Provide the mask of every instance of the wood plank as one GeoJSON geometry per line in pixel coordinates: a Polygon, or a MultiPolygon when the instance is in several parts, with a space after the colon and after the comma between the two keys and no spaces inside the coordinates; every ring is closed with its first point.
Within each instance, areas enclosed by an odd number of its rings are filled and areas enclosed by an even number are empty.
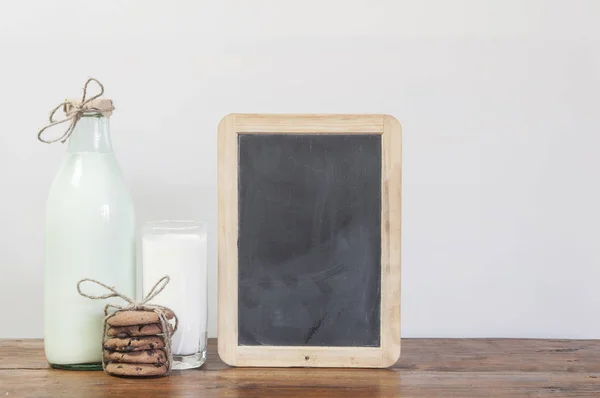
{"type": "Polygon", "coordinates": [[[238,256],[238,162],[236,124],[236,115],[228,115],[221,120],[218,129],[218,285],[218,334],[220,338],[218,350],[223,360],[230,365],[236,365],[236,353],[238,337],[237,315],[238,297],[238,270],[237,266],[238,256]]]}
{"type": "Polygon", "coordinates": [[[381,192],[382,196],[381,217],[381,343],[382,350],[379,367],[387,367],[395,364],[400,356],[401,346],[400,330],[401,324],[400,310],[401,306],[400,294],[401,280],[401,224],[402,156],[402,131],[400,123],[394,118],[388,115],[383,115],[384,132],[382,136],[382,171],[381,192]]]}
{"type": "Polygon", "coordinates": [[[44,354],[43,340],[39,339],[5,340],[0,339],[0,369],[44,369],[48,367],[48,364],[44,354]]]}
{"type": "MultiPolygon", "coordinates": [[[[448,372],[539,372],[600,373],[600,340],[548,340],[526,339],[403,339],[403,352],[401,358],[392,368],[405,371],[448,372]]],[[[23,340],[0,340],[0,369],[46,369],[48,365],[44,356],[42,339],[25,339],[23,340]]],[[[230,369],[217,355],[217,339],[208,339],[208,358],[205,367],[209,370],[230,369]]]]}
{"type": "Polygon", "coordinates": [[[403,339],[403,352],[399,362],[394,366],[398,369],[428,371],[479,372],[582,372],[600,373],[600,340],[549,340],[527,339],[403,339]]]}
{"type": "Polygon", "coordinates": [[[337,115],[309,114],[234,114],[225,116],[235,118],[236,133],[241,134],[252,134],[256,133],[267,134],[279,134],[283,132],[299,134],[316,134],[320,133],[335,134],[363,134],[367,133],[380,134],[383,132],[383,115],[351,115],[341,114],[337,115]]]}
{"type": "Polygon", "coordinates": [[[346,347],[317,347],[309,346],[305,347],[289,346],[239,346],[237,349],[237,366],[255,366],[259,367],[272,366],[293,367],[300,363],[315,367],[345,367],[374,368],[381,367],[383,353],[381,348],[377,347],[356,347],[350,350],[346,347]],[[273,364],[274,360],[276,358],[277,365],[273,364]]]}
{"type": "Polygon", "coordinates": [[[217,355],[217,343],[215,339],[209,339],[208,360],[201,369],[174,372],[167,378],[138,380],[111,377],[101,372],[66,371],[49,369],[45,360],[42,340],[0,340],[0,396],[73,397],[128,397],[132,396],[157,397],[298,397],[442,397],[515,397],[532,396],[587,397],[600,396],[600,341],[594,340],[458,339],[403,339],[403,356],[391,369],[233,368],[223,363],[217,355]]]}
{"type": "Polygon", "coordinates": [[[120,397],[244,397],[320,397],[324,398],[349,397],[513,397],[533,396],[590,397],[600,395],[600,374],[562,373],[537,372],[533,373],[506,372],[490,373],[420,372],[383,369],[277,369],[231,368],[222,371],[196,370],[173,372],[169,377],[156,379],[122,379],[108,376],[101,372],[77,372],[53,370],[0,370],[0,396],[71,397],[99,397],[103,396],[120,397]]]}

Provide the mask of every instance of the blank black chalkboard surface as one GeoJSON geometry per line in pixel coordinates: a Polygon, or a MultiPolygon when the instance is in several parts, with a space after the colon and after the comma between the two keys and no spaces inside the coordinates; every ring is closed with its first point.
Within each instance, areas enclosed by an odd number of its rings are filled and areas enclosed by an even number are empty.
{"type": "Polygon", "coordinates": [[[220,122],[218,140],[219,232],[218,348],[220,357],[230,365],[243,366],[387,367],[395,363],[400,354],[400,245],[401,223],[401,127],[397,120],[387,115],[255,115],[231,114],[220,122]]]}

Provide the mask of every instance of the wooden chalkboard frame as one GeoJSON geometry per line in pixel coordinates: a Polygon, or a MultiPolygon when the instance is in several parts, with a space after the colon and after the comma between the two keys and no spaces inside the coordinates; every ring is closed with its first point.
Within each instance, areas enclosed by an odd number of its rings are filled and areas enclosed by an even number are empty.
{"type": "Polygon", "coordinates": [[[402,140],[400,122],[388,115],[293,115],[229,114],[221,120],[218,130],[218,351],[222,360],[231,366],[332,367],[387,367],[393,365],[400,356],[401,189],[401,154],[402,140]],[[239,346],[238,340],[238,134],[296,134],[378,134],[382,135],[381,204],[381,292],[380,347],[258,346],[239,346]]]}

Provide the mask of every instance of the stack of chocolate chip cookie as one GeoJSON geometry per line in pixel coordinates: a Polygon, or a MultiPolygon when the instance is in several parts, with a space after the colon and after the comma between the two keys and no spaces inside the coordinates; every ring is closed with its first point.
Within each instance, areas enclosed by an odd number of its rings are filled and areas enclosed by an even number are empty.
{"type": "MultiPolygon", "coordinates": [[[[161,325],[158,313],[153,311],[133,310],[125,310],[117,312],[106,320],[107,326],[105,340],[103,345],[105,370],[109,374],[117,376],[165,376],[169,370],[168,353],[170,348],[165,346],[165,332],[170,337],[173,332],[173,327],[169,324],[166,332],[161,325]]],[[[167,309],[164,313],[167,319],[173,319],[174,313],[167,309]]]]}

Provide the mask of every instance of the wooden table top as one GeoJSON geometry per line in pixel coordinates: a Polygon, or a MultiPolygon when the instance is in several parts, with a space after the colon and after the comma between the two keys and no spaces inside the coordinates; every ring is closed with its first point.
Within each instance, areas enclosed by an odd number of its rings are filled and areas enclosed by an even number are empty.
{"type": "Polygon", "coordinates": [[[545,396],[568,397],[600,397],[600,341],[592,340],[454,339],[403,339],[402,344],[402,357],[396,365],[389,369],[247,368],[231,368],[221,361],[216,352],[216,339],[210,339],[208,347],[209,353],[207,362],[201,369],[174,371],[166,378],[150,379],[127,379],[112,377],[98,371],[67,371],[50,369],[45,360],[42,340],[0,340],[0,398],[28,396],[39,397],[188,397],[319,397],[328,398],[345,397],[536,397],[545,396]]]}

